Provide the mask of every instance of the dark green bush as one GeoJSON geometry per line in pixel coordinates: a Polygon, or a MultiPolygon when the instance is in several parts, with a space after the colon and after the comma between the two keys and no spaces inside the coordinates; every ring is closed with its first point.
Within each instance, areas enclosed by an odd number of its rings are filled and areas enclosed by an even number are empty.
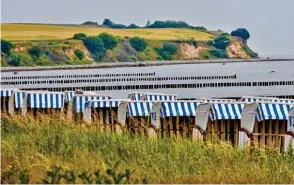
{"type": "Polygon", "coordinates": [[[209,46],[213,46],[214,45],[214,41],[212,40],[208,41],[207,42],[208,47],[209,46]]]}
{"type": "Polygon", "coordinates": [[[258,53],[255,52],[250,49],[247,45],[243,45],[243,47],[242,47],[245,52],[251,57],[253,58],[257,58],[258,57],[258,53]]]}
{"type": "Polygon", "coordinates": [[[169,20],[165,21],[156,21],[152,24],[149,25],[149,28],[190,28],[193,26],[191,26],[187,23],[183,21],[176,21],[172,20],[169,20]]]}
{"type": "Polygon", "coordinates": [[[170,54],[171,55],[173,55],[177,53],[177,45],[176,44],[168,43],[163,43],[163,47],[162,50],[170,54]]]}
{"type": "Polygon", "coordinates": [[[98,26],[98,23],[93,21],[87,21],[83,23],[80,25],[85,25],[94,26],[98,26]]]}
{"type": "Polygon", "coordinates": [[[196,48],[198,47],[198,42],[193,38],[192,38],[187,42],[192,45],[196,48]]]}
{"type": "Polygon", "coordinates": [[[84,44],[91,53],[96,60],[101,60],[104,55],[105,55],[105,50],[106,52],[103,41],[100,37],[96,36],[89,36],[91,37],[87,37],[84,41],[84,44]]]}
{"type": "Polygon", "coordinates": [[[245,40],[248,40],[250,37],[250,35],[248,31],[244,28],[238,28],[238,29],[231,32],[231,35],[234,36],[239,37],[245,40]]]}
{"type": "Polygon", "coordinates": [[[117,39],[114,36],[107,33],[102,33],[97,37],[101,38],[104,44],[104,48],[107,49],[112,49],[116,47],[118,43],[117,39]]]}
{"type": "Polygon", "coordinates": [[[207,31],[207,29],[205,27],[201,26],[198,26],[194,27],[194,29],[202,31],[207,31]]]}
{"type": "Polygon", "coordinates": [[[173,55],[177,53],[177,46],[175,44],[169,43],[164,43],[162,48],[155,48],[156,51],[160,57],[158,58],[160,59],[167,60],[171,60],[173,59],[173,55]]]}
{"type": "Polygon", "coordinates": [[[122,24],[117,24],[113,23],[110,19],[104,19],[103,25],[111,28],[126,28],[126,26],[122,24]]]}
{"type": "Polygon", "coordinates": [[[85,57],[85,55],[83,51],[78,49],[76,49],[75,51],[74,49],[74,54],[81,60],[83,60],[85,57]]]}
{"type": "Polygon", "coordinates": [[[42,52],[41,48],[37,46],[34,46],[30,49],[29,49],[28,53],[32,56],[34,56],[38,58],[42,55],[43,52],[42,52]]]}
{"type": "Polygon", "coordinates": [[[1,52],[6,54],[9,55],[10,53],[11,48],[12,50],[12,43],[6,40],[1,39],[1,52]]]}
{"type": "Polygon", "coordinates": [[[217,58],[228,58],[228,56],[225,50],[217,49],[213,49],[209,51],[211,54],[213,56],[217,58]]]}
{"type": "Polygon", "coordinates": [[[231,35],[228,33],[223,33],[219,36],[223,36],[226,37],[231,35]]]}
{"type": "Polygon", "coordinates": [[[214,45],[217,49],[221,49],[223,50],[227,48],[227,47],[230,43],[230,39],[226,37],[217,37],[214,41],[214,45]]]}
{"type": "Polygon", "coordinates": [[[133,23],[128,26],[126,27],[130,29],[140,28],[140,27],[133,23]]]}
{"type": "Polygon", "coordinates": [[[74,35],[73,38],[73,39],[78,40],[83,40],[87,37],[85,33],[78,33],[74,35]]]}
{"type": "Polygon", "coordinates": [[[17,54],[11,54],[11,58],[8,63],[9,65],[16,66],[32,66],[34,65],[33,60],[31,56],[25,53],[19,53],[17,54]]]}
{"type": "Polygon", "coordinates": [[[129,40],[131,45],[136,51],[140,52],[144,51],[148,44],[147,43],[145,40],[139,37],[134,37],[129,40]]]}

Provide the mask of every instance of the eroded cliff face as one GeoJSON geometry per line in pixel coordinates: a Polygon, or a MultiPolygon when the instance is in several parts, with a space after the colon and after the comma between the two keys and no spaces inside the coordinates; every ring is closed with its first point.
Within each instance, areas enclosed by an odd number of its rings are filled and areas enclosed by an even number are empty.
{"type": "MultiPolygon", "coordinates": [[[[96,62],[92,55],[85,46],[82,41],[70,40],[65,41],[47,42],[24,42],[14,43],[13,50],[13,54],[20,54],[27,57],[24,60],[28,58],[33,62],[29,65],[44,65],[37,60],[40,60],[30,56],[29,51],[33,46],[37,46],[41,48],[43,52],[42,57],[42,62],[44,62],[48,65],[73,64],[77,64],[77,60],[79,64],[88,64],[96,62]],[[78,58],[75,54],[75,50],[83,51],[84,55],[84,59],[80,60],[78,58]]],[[[159,60],[159,56],[155,48],[162,47],[163,41],[148,41],[148,47],[142,52],[137,52],[129,43],[128,39],[121,39],[118,45],[115,49],[111,50],[107,50],[105,54],[101,61],[104,62],[119,62],[142,61],[146,61],[159,60]]],[[[211,55],[210,51],[216,49],[215,47],[202,43],[196,47],[187,41],[182,41],[181,43],[173,42],[177,45],[178,49],[177,53],[173,56],[172,60],[186,60],[209,59],[216,59],[216,56],[211,55]]],[[[248,59],[252,57],[247,52],[251,52],[250,48],[244,43],[240,40],[234,39],[225,51],[227,58],[232,59],[248,59]]],[[[10,65],[9,62],[10,60],[8,55],[1,61],[2,66],[10,65]]]]}
{"type": "MultiPolygon", "coordinates": [[[[202,52],[206,51],[209,52],[209,50],[214,49],[214,47],[208,46],[200,46],[196,47],[193,45],[186,43],[182,43],[178,45],[179,49],[179,53],[180,59],[186,60],[197,59],[204,59],[200,52],[202,52]]],[[[232,43],[227,47],[226,52],[229,59],[247,59],[251,58],[246,52],[243,48],[244,44],[243,45],[242,41],[232,41],[232,43]]]]}
{"type": "Polygon", "coordinates": [[[200,54],[201,51],[209,49],[207,48],[209,47],[201,46],[196,47],[193,45],[191,45],[187,43],[183,43],[179,44],[179,53],[182,58],[182,59],[186,60],[197,59],[201,59],[200,54]]]}
{"type": "Polygon", "coordinates": [[[234,59],[234,58],[243,59],[247,59],[251,57],[243,50],[243,46],[244,44],[242,42],[238,41],[239,42],[234,42],[229,45],[226,50],[228,57],[234,59]]]}

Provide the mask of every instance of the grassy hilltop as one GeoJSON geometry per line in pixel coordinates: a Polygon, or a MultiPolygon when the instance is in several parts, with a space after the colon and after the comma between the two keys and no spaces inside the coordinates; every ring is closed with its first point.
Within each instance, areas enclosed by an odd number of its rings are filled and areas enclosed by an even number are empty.
{"type": "Polygon", "coordinates": [[[216,31],[211,31],[207,30],[203,27],[193,27],[184,22],[169,21],[165,22],[161,21],[157,21],[148,27],[141,28],[135,25],[127,27],[116,24],[111,22],[107,25],[62,25],[40,24],[2,24],[1,31],[1,41],[4,48],[1,45],[2,54],[1,64],[3,67],[8,66],[32,66],[78,64],[90,64],[96,62],[120,62],[141,61],[164,60],[184,60],[228,58],[247,59],[257,57],[257,54],[250,50],[246,43],[247,38],[241,38],[236,31],[237,35],[224,33],[220,30],[216,31]],[[73,35],[80,33],[77,37],[73,35]],[[98,39],[96,38],[102,34],[98,39]]]}
{"type": "Polygon", "coordinates": [[[164,41],[173,40],[188,40],[192,38],[196,40],[203,41],[210,40],[214,38],[214,36],[208,33],[190,29],[180,29],[170,28],[162,29],[164,28],[152,29],[145,28],[133,29],[115,29],[99,27],[93,27],[71,26],[53,25],[31,24],[2,24],[2,38],[6,40],[15,41],[41,41],[64,40],[71,39],[75,33],[84,33],[89,36],[95,36],[105,32],[109,33],[109,34],[123,38],[124,37],[131,37],[138,36],[144,39],[151,40],[166,40],[164,41]]]}

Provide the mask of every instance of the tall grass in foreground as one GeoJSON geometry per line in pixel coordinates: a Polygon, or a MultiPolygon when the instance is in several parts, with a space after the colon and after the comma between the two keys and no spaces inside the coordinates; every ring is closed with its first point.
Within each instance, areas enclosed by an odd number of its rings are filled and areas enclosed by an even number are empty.
{"type": "MultiPolygon", "coordinates": [[[[33,183],[44,182],[54,171],[60,169],[65,173],[72,174],[76,177],[84,174],[83,178],[87,178],[90,173],[99,171],[103,177],[109,173],[109,167],[106,163],[114,164],[117,162],[121,163],[114,172],[116,174],[125,174],[129,171],[135,170],[131,176],[127,183],[142,182],[145,177],[149,183],[294,183],[294,156],[293,151],[282,154],[275,150],[263,150],[258,148],[250,149],[243,149],[235,148],[226,143],[217,144],[213,144],[187,140],[157,139],[159,140],[142,137],[133,137],[127,134],[121,136],[107,132],[99,132],[95,127],[83,127],[79,125],[73,125],[61,123],[52,124],[43,122],[37,124],[25,119],[17,119],[1,118],[1,157],[2,161],[1,172],[2,177],[1,182],[6,183],[28,182],[33,183]]],[[[79,179],[75,183],[86,182],[79,179]]]]}

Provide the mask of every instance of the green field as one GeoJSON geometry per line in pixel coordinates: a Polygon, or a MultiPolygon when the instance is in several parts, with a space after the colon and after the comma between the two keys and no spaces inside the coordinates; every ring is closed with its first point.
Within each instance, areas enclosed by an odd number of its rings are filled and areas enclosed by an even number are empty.
{"type": "Polygon", "coordinates": [[[212,144],[184,139],[180,140],[170,139],[151,139],[144,137],[130,136],[129,134],[121,135],[98,131],[96,127],[84,127],[54,120],[44,121],[37,119],[17,118],[11,119],[1,118],[1,158],[2,162],[1,169],[1,183],[38,183],[42,182],[63,183],[95,183],[99,182],[126,183],[148,182],[153,183],[264,183],[268,184],[275,183],[294,183],[294,155],[292,151],[281,155],[278,151],[270,150],[264,150],[260,148],[242,149],[236,148],[227,143],[212,144]],[[116,168],[112,166],[118,161],[120,165],[116,168]],[[131,175],[128,170],[134,171],[131,175]],[[117,177],[121,175],[122,179],[117,177]]]}
{"type": "Polygon", "coordinates": [[[113,35],[121,37],[125,37],[126,36],[131,37],[138,36],[150,40],[188,40],[192,38],[199,41],[210,40],[214,37],[210,34],[196,30],[188,29],[118,29],[102,28],[71,26],[52,25],[32,24],[1,24],[1,30],[2,34],[1,38],[6,40],[13,41],[38,40],[63,40],[72,38],[74,34],[79,33],[84,33],[90,36],[95,36],[101,33],[106,32],[113,35]]]}

